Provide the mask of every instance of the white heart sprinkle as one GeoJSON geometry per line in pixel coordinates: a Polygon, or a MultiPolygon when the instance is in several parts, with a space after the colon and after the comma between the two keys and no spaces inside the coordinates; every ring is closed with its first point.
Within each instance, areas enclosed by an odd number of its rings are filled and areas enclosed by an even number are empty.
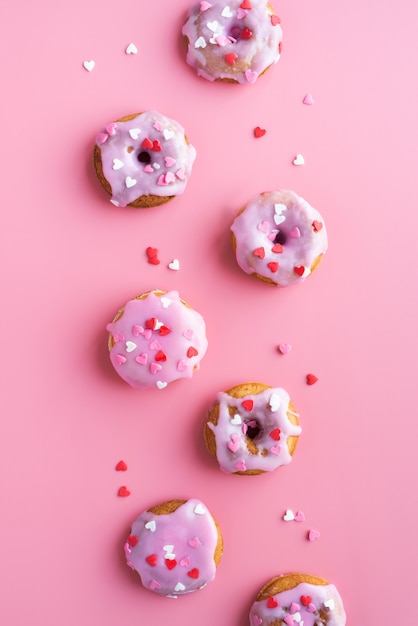
{"type": "Polygon", "coordinates": [[[198,515],[204,515],[206,512],[206,510],[204,506],[200,503],[198,503],[194,509],[194,513],[198,515]]]}
{"type": "Polygon", "coordinates": [[[277,394],[273,393],[272,394],[269,401],[269,405],[271,409],[272,412],[276,412],[280,406],[281,402],[279,397],[277,394]]]}
{"type": "Polygon", "coordinates": [[[196,49],[201,48],[205,48],[207,44],[206,43],[205,39],[202,36],[198,38],[195,43],[195,47],[196,49]]]}
{"type": "Polygon", "coordinates": [[[110,202],[115,206],[119,207],[119,202],[117,200],[111,199],[110,202]]]}
{"type": "Polygon", "coordinates": [[[217,32],[220,27],[219,23],[215,20],[216,21],[208,22],[207,23],[207,27],[213,32],[217,32]]]}
{"type": "Polygon", "coordinates": [[[95,61],[93,60],[89,60],[91,61],[84,61],[83,63],[83,67],[89,72],[91,72],[95,66],[95,61]]]}
{"type": "Polygon", "coordinates": [[[114,170],[118,170],[122,168],[123,166],[124,165],[122,161],[116,158],[114,159],[113,160],[113,164],[112,169],[114,170]]]}
{"type": "Polygon", "coordinates": [[[156,383],[156,387],[157,385],[158,389],[162,389],[166,387],[168,383],[166,382],[161,381],[157,381],[156,383]]]}
{"type": "Polygon", "coordinates": [[[174,545],[167,545],[162,547],[165,552],[172,553],[174,549],[174,545]]]}
{"type": "Polygon", "coordinates": [[[285,204],[281,203],[278,203],[274,205],[274,209],[276,214],[280,214],[281,213],[288,208],[287,207],[285,204]]]}
{"type": "Polygon", "coordinates": [[[137,180],[132,178],[129,176],[127,176],[125,180],[125,184],[127,188],[130,188],[136,185],[137,184],[137,180]]]}
{"type": "Polygon", "coordinates": [[[235,425],[239,425],[242,424],[242,420],[240,415],[239,414],[235,414],[231,420],[231,424],[235,425]]]}
{"type": "Polygon", "coordinates": [[[175,134],[175,132],[168,129],[164,129],[163,134],[164,138],[167,140],[171,139],[175,134]]]}
{"type": "Polygon", "coordinates": [[[298,611],[293,614],[293,618],[295,622],[300,623],[302,618],[301,615],[302,614],[298,611]]]}
{"type": "Polygon", "coordinates": [[[137,344],[131,341],[126,341],[126,351],[129,353],[133,351],[137,348],[137,344]]]}
{"type": "Polygon", "coordinates": [[[133,128],[128,131],[132,139],[136,140],[141,132],[142,131],[138,128],[133,128]]]}
{"type": "Polygon", "coordinates": [[[178,259],[174,259],[173,261],[169,263],[168,267],[172,270],[176,270],[175,271],[180,269],[180,264],[178,259]]]}
{"type": "Polygon", "coordinates": [[[284,521],[290,521],[294,520],[294,514],[292,510],[288,509],[285,513],[283,517],[284,521]]]}
{"type": "Polygon", "coordinates": [[[162,322],[157,319],[155,325],[154,329],[157,330],[158,330],[164,325],[163,322],[162,322]]]}
{"type": "Polygon", "coordinates": [[[181,583],[179,583],[181,582],[177,583],[174,589],[177,593],[179,591],[183,591],[185,590],[185,586],[181,583]]]}
{"type": "Polygon", "coordinates": [[[226,6],[223,10],[221,14],[224,18],[225,17],[229,18],[233,16],[233,14],[229,6],[226,6]]]}
{"type": "Polygon", "coordinates": [[[285,221],[285,216],[276,214],[274,216],[274,221],[276,225],[278,225],[285,221]]]}
{"type": "Polygon", "coordinates": [[[137,48],[134,43],[130,43],[125,50],[126,54],[137,54],[138,51],[137,48]]]}
{"type": "Polygon", "coordinates": [[[324,601],[324,606],[332,611],[335,607],[335,604],[334,599],[331,598],[331,599],[324,601]]]}
{"type": "Polygon", "coordinates": [[[167,553],[169,554],[164,555],[164,558],[167,560],[175,560],[175,554],[171,553],[167,553]]]}
{"type": "Polygon", "coordinates": [[[305,163],[304,157],[301,154],[297,154],[293,161],[293,164],[298,166],[306,164],[305,163]]]}
{"type": "Polygon", "coordinates": [[[156,523],[153,519],[145,524],[145,527],[146,529],[152,531],[150,532],[155,532],[156,528],[156,523]]]}
{"type": "Polygon", "coordinates": [[[162,298],[161,296],[161,303],[163,307],[164,308],[168,308],[170,305],[172,301],[168,298],[163,296],[162,298]]]}

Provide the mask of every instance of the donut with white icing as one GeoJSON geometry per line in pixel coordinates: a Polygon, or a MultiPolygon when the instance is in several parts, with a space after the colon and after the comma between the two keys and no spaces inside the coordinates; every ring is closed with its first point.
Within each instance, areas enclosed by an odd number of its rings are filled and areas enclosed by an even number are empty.
{"type": "Polygon", "coordinates": [[[217,568],[221,560],[223,551],[223,540],[219,526],[205,505],[197,498],[186,500],[172,500],[153,507],[138,516],[132,525],[131,530],[124,547],[127,565],[138,573],[142,584],[146,589],[167,597],[176,597],[202,589],[215,578],[217,568]]]}
{"type": "Polygon", "coordinates": [[[293,573],[275,577],[265,584],[258,594],[256,599],[251,608],[249,616],[249,622],[250,626],[310,626],[346,626],[346,616],[341,597],[335,586],[322,578],[308,574],[298,573],[293,573]]]}
{"type": "Polygon", "coordinates": [[[320,213],[305,200],[292,191],[281,190],[262,193],[247,203],[234,220],[231,228],[233,245],[238,265],[244,272],[273,285],[284,287],[289,285],[302,283],[318,266],[328,247],[328,239],[324,220],[320,213]]]}
{"type": "Polygon", "coordinates": [[[116,206],[121,207],[147,208],[163,204],[184,192],[196,157],[196,150],[189,142],[184,129],[178,122],[155,111],[151,110],[122,118],[103,127],[97,135],[93,155],[94,166],[98,179],[111,198],[111,202],[116,206]]]}
{"type": "Polygon", "coordinates": [[[281,388],[274,388],[261,383],[250,382],[238,385],[224,392],[217,394],[215,402],[209,410],[204,430],[205,439],[208,450],[217,460],[222,472],[243,475],[254,475],[274,470],[291,462],[301,430],[298,420],[298,416],[287,392],[281,388]]]}
{"type": "Polygon", "coordinates": [[[202,316],[181,299],[177,291],[167,292],[156,290],[141,295],[129,301],[117,314],[111,323],[106,326],[109,333],[108,345],[111,363],[120,377],[133,387],[139,389],[147,389],[151,388],[164,389],[170,382],[183,378],[191,378],[194,371],[198,369],[207,349],[206,325],[202,316]]]}
{"type": "Polygon", "coordinates": [[[193,5],[189,10],[187,19],[182,29],[182,33],[187,43],[187,63],[195,69],[198,75],[210,81],[223,81],[242,84],[252,84],[271,66],[279,61],[282,45],[282,31],[279,18],[267,0],[203,0],[193,5]]]}

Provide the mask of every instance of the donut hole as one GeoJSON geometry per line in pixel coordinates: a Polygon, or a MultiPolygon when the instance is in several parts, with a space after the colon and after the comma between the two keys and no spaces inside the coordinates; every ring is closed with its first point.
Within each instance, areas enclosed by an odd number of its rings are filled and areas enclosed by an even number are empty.
{"type": "Polygon", "coordinates": [[[252,419],[245,422],[247,428],[246,432],[246,436],[249,440],[253,441],[257,439],[261,434],[262,433],[262,429],[259,422],[255,419],[252,419]]]}
{"type": "Polygon", "coordinates": [[[241,28],[239,25],[235,24],[230,28],[228,33],[228,37],[230,37],[237,41],[240,39],[241,33],[241,28]]]}
{"type": "Polygon", "coordinates": [[[287,236],[285,232],[281,230],[279,230],[274,240],[274,243],[277,244],[283,245],[285,244],[287,240],[287,236]]]}
{"type": "Polygon", "coordinates": [[[139,162],[146,164],[150,164],[151,162],[151,155],[146,151],[142,151],[138,153],[137,157],[139,162]]]}

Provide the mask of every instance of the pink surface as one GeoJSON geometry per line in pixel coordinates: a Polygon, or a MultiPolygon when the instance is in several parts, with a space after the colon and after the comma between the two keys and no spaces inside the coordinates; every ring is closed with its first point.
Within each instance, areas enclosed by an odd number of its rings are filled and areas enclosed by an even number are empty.
{"type": "Polygon", "coordinates": [[[1,437],[2,529],[0,622],[9,626],[97,624],[247,625],[249,609],[258,589],[269,578],[285,571],[306,571],[329,579],[343,596],[350,626],[408,624],[415,590],[417,546],[416,523],[417,426],[416,415],[417,282],[416,245],[417,84],[416,75],[418,5],[411,0],[399,4],[355,0],[348,6],[324,0],[274,0],[285,34],[281,61],[253,86],[216,85],[198,78],[184,62],[185,49],[178,37],[188,1],[55,2],[42,0],[36,3],[2,4],[2,151],[2,400],[1,437]],[[183,124],[198,154],[186,193],[166,206],[145,211],[113,208],[95,178],[90,159],[97,130],[118,117],[153,107],[183,124]],[[129,298],[153,288],[175,289],[206,318],[210,346],[198,373],[161,391],[135,391],[116,376],[108,358],[106,325],[129,298]],[[143,510],[166,499],[191,497],[203,500],[222,527],[226,550],[215,581],[202,591],[174,601],[144,591],[124,562],[123,544],[132,521],[143,510]],[[240,207],[257,193],[278,188],[294,189],[320,211],[326,221],[330,247],[320,269],[302,285],[281,290],[252,280],[238,269],[229,244],[229,226],[240,207]],[[216,392],[251,379],[287,389],[300,415],[303,432],[292,464],[256,478],[223,475],[204,447],[201,424],[216,392]],[[281,518],[287,508],[304,512],[305,522],[286,522],[281,518]],[[160,265],[147,264],[145,247],[159,248],[160,265]],[[288,355],[277,352],[280,342],[293,345],[288,355]],[[114,471],[120,458],[129,465],[126,473],[114,471]],[[138,55],[124,54],[130,41],[137,45],[138,55]],[[319,376],[316,385],[306,385],[307,372],[319,376]],[[321,532],[316,542],[306,540],[310,529],[321,532]],[[305,166],[291,164],[297,153],[304,155],[305,166]],[[117,497],[121,484],[130,489],[130,497],[117,497]],[[257,140],[252,133],[257,125],[268,132],[257,140]],[[313,106],[301,103],[307,92],[315,97],[313,106]],[[90,74],[82,67],[85,60],[96,61],[90,74]],[[178,272],[167,267],[174,258],[181,262],[178,272]]]}

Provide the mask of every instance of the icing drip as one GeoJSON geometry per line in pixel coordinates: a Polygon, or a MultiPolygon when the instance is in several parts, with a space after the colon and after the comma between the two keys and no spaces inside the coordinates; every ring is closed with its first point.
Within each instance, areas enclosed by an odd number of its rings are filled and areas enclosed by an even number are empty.
{"type": "Polygon", "coordinates": [[[249,470],[271,471],[290,462],[292,458],[288,448],[288,437],[293,436],[299,436],[301,432],[301,427],[290,422],[287,413],[289,405],[289,395],[283,388],[270,388],[258,394],[246,396],[242,398],[235,398],[223,392],[218,394],[219,412],[217,426],[209,421],[208,426],[213,432],[216,440],[216,456],[221,469],[226,473],[249,470]]]}
{"type": "Polygon", "coordinates": [[[216,573],[214,555],[218,542],[218,533],[215,522],[203,503],[196,499],[190,499],[170,514],[156,515],[148,511],[140,515],[132,525],[131,534],[125,546],[125,553],[128,565],[139,573],[143,586],[166,596],[183,595],[200,589],[213,580],[216,573]]]}
{"type": "Polygon", "coordinates": [[[265,600],[254,602],[250,612],[250,626],[265,626],[278,623],[288,626],[346,626],[346,617],[341,598],[335,586],[331,584],[327,585],[314,585],[306,583],[301,583],[290,590],[279,593],[265,600]]]}
{"type": "Polygon", "coordinates": [[[184,128],[177,122],[155,111],[148,111],[138,115],[132,120],[110,124],[101,130],[96,139],[96,145],[100,148],[103,173],[112,190],[111,202],[117,206],[126,206],[140,197],[148,195],[164,196],[175,196],[184,192],[196,155],[195,148],[186,142],[184,128]]]}

